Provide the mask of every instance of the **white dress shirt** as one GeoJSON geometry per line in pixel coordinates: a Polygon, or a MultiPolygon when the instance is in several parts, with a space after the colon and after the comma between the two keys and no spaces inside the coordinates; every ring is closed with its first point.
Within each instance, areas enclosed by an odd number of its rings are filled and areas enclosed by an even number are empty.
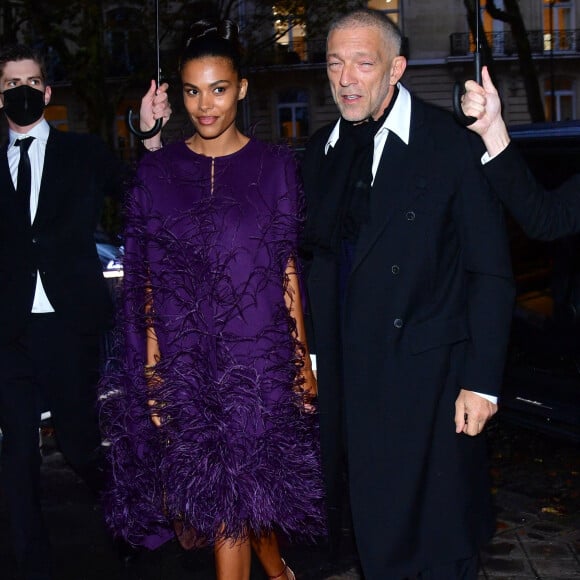
{"type": "MultiPolygon", "coordinates": [[[[396,134],[406,146],[409,144],[410,136],[411,112],[411,97],[409,92],[402,84],[397,83],[399,93],[391,111],[380,128],[375,135],[374,140],[374,148],[372,168],[373,183],[382,154],[390,131],[396,134]]],[[[340,124],[341,120],[339,119],[333,129],[325,146],[325,154],[327,154],[330,147],[334,147],[338,141],[340,134],[340,124]]],[[[476,394],[486,399],[495,404],[497,404],[498,397],[478,392],[472,391],[476,394]]],[[[469,387],[464,386],[463,388],[470,390],[469,387]]]]}
{"type": "MultiPolygon", "coordinates": [[[[31,167],[31,184],[30,209],[31,223],[33,223],[36,215],[39,199],[39,194],[47,141],[50,131],[50,127],[46,120],[42,120],[39,124],[34,126],[28,133],[22,134],[9,130],[9,144],[7,153],[10,172],[15,188],[17,187],[18,167],[20,156],[20,148],[13,145],[18,140],[29,136],[34,138],[28,150],[31,167]]],[[[40,272],[37,272],[35,293],[31,313],[40,313],[55,312],[47,296],[42,283],[40,272]]]]}

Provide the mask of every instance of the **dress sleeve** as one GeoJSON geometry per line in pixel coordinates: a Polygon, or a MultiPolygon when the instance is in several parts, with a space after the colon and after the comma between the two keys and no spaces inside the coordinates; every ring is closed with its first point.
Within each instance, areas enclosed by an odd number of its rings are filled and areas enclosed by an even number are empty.
{"type": "Polygon", "coordinates": [[[292,218],[291,235],[291,239],[293,246],[292,258],[297,256],[298,243],[304,226],[306,210],[304,191],[297,161],[293,155],[288,161],[286,165],[286,180],[290,204],[289,210],[292,218]]]}
{"type": "Polygon", "coordinates": [[[125,219],[124,240],[125,244],[124,265],[124,276],[122,298],[122,309],[123,317],[122,324],[125,346],[125,364],[130,368],[142,370],[146,360],[146,305],[149,274],[148,245],[148,222],[147,217],[151,212],[150,194],[147,185],[147,171],[141,167],[128,193],[125,210],[125,219]]]}

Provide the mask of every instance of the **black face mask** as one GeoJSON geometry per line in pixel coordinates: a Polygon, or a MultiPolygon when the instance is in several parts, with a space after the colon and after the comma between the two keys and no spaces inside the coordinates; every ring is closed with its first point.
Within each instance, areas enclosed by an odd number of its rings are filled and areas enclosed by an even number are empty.
{"type": "Polygon", "coordinates": [[[19,126],[24,127],[31,125],[40,119],[43,113],[45,107],[44,96],[44,91],[35,89],[27,85],[20,85],[18,87],[4,91],[3,95],[4,99],[4,111],[8,118],[14,123],[19,126]]]}

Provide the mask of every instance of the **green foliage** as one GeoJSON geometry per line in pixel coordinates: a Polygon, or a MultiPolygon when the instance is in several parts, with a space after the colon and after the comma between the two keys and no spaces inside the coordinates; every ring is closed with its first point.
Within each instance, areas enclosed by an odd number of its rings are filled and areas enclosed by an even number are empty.
{"type": "MultiPolygon", "coordinates": [[[[79,104],[79,110],[85,111],[87,128],[91,132],[99,134],[112,146],[114,121],[118,106],[130,86],[147,88],[149,79],[154,77],[157,69],[155,43],[155,0],[21,0],[17,2],[3,1],[0,15],[5,23],[3,42],[18,39],[56,54],[65,80],[69,82],[79,104]],[[131,64],[123,69],[124,59],[131,64]]],[[[283,29],[275,30],[274,21],[282,17],[288,26],[302,26],[310,39],[324,39],[329,20],[355,5],[366,3],[350,0],[197,0],[159,0],[161,60],[164,77],[169,81],[176,68],[176,56],[191,23],[203,16],[214,16],[231,19],[240,23],[242,36],[249,56],[276,50],[276,40],[284,33],[283,29]]]]}

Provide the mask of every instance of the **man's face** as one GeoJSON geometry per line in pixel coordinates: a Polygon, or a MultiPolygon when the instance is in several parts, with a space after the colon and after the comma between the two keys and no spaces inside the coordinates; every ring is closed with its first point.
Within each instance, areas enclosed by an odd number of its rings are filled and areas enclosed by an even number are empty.
{"type": "Polygon", "coordinates": [[[389,102],[394,90],[393,86],[401,75],[393,82],[392,68],[395,55],[389,53],[386,41],[378,28],[369,26],[354,26],[336,29],[329,34],[327,45],[327,72],[333,97],[343,118],[349,121],[361,121],[371,116],[377,120],[389,102]]]}
{"type": "Polygon", "coordinates": [[[46,87],[42,78],[40,67],[34,60],[25,59],[17,61],[9,61],[5,64],[3,72],[0,78],[0,93],[25,84],[35,89],[45,92],[46,87]]]}

